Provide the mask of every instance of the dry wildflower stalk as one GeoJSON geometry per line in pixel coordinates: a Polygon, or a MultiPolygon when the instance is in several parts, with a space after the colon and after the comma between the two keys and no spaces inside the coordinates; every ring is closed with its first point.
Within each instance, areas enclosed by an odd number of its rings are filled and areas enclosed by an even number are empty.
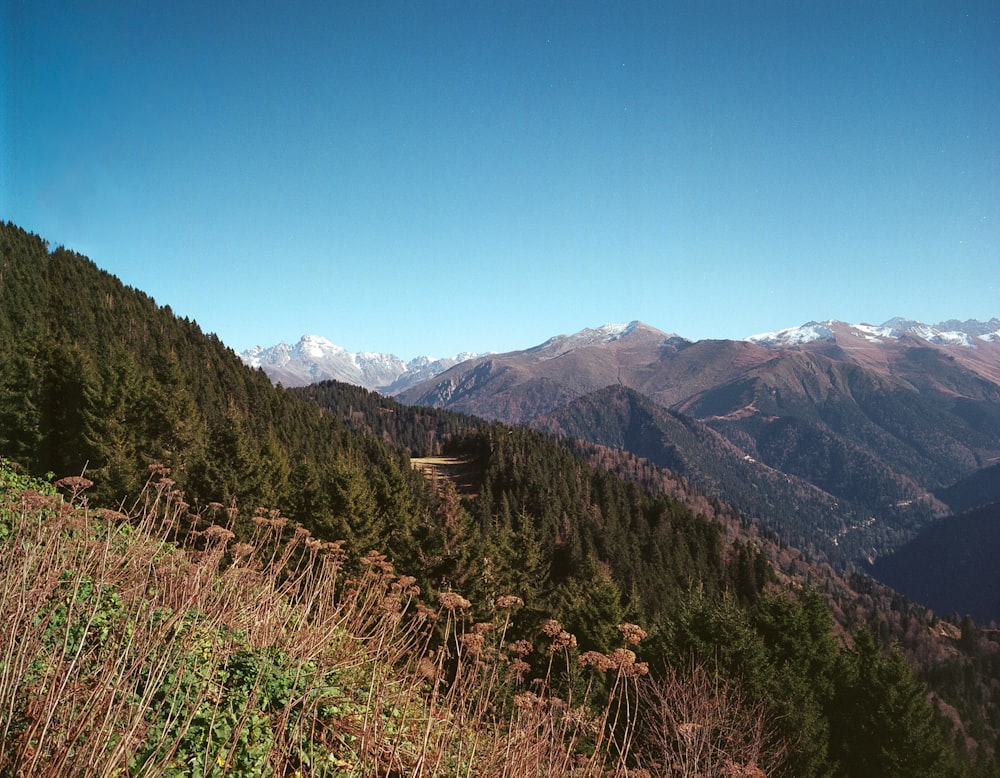
{"type": "MultiPolygon", "coordinates": [[[[456,592],[442,592],[434,609],[422,601],[415,577],[396,574],[391,562],[376,552],[363,557],[361,575],[348,577],[343,542],[320,540],[272,510],[259,509],[251,519],[253,538],[237,539],[233,531],[238,509],[213,502],[193,514],[162,464],[151,466],[149,483],[131,511],[88,514],[57,499],[24,493],[19,504],[26,520],[16,529],[20,542],[0,544],[0,619],[10,628],[0,640],[5,662],[0,671],[0,712],[22,708],[25,668],[43,654],[44,619],[36,622],[37,606],[59,596],[65,570],[79,571],[69,583],[78,592],[91,582],[119,596],[131,628],[98,641],[92,628],[75,656],[50,655],[51,668],[32,704],[25,737],[9,737],[10,717],[0,721],[0,773],[16,759],[24,775],[65,774],[119,775],[127,771],[128,758],[143,746],[171,753],[199,709],[223,715],[222,668],[239,645],[250,651],[282,651],[284,670],[319,685],[332,673],[361,680],[365,711],[343,712],[329,722],[315,718],[318,703],[301,695],[268,711],[276,736],[267,766],[279,775],[298,770],[293,754],[310,747],[317,762],[332,756],[358,774],[436,775],[455,770],[462,775],[601,777],[620,755],[600,745],[593,757],[579,762],[576,753],[583,737],[591,737],[609,716],[595,717],[557,693],[551,672],[525,691],[534,646],[528,640],[507,640],[512,614],[525,603],[520,597],[505,594],[493,600],[493,620],[466,624],[473,603],[456,592]],[[179,690],[169,672],[195,653],[212,668],[197,692],[173,710],[154,697],[179,690]],[[120,543],[114,528],[127,521],[135,538],[144,533],[149,542],[120,543]],[[68,542],[67,528],[93,533],[105,521],[103,533],[78,545],[68,542]],[[179,728],[154,732],[148,722],[165,715],[179,728]],[[357,738],[349,749],[333,733],[350,733],[357,738]],[[401,712],[389,728],[382,713],[387,709],[401,712]],[[304,727],[291,729],[293,707],[304,727]],[[32,512],[44,510],[51,520],[38,520],[32,512]],[[239,633],[242,643],[219,635],[239,633]]],[[[585,670],[586,662],[571,662],[577,639],[554,620],[544,626],[546,648],[535,659],[542,664],[565,657],[568,675],[585,670]]],[[[96,625],[96,604],[82,606],[80,616],[96,625]]],[[[236,726],[245,728],[257,699],[252,697],[236,726]]],[[[254,686],[259,695],[266,681],[262,668],[254,686]]],[[[79,496],[83,483],[64,484],[79,496]]]]}

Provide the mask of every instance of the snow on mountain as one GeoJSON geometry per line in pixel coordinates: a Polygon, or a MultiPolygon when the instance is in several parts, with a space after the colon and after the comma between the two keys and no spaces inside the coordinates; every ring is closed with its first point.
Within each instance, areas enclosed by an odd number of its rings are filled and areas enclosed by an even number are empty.
{"type": "Polygon", "coordinates": [[[639,321],[632,321],[628,323],[609,323],[596,328],[586,328],[575,333],[567,335],[563,334],[552,337],[537,346],[527,349],[525,353],[532,353],[540,360],[550,359],[568,353],[577,349],[608,344],[625,338],[631,335],[650,334],[658,338],[679,337],[664,333],[639,321]]]}
{"type": "MultiPolygon", "coordinates": [[[[375,352],[351,352],[319,335],[304,335],[297,344],[280,343],[268,348],[257,346],[239,354],[246,364],[264,370],[273,382],[292,387],[333,379],[365,387],[390,396],[431,378],[461,362],[485,355],[466,352],[444,359],[421,356],[405,362],[395,355],[375,352]]],[[[751,336],[744,340],[766,348],[810,348],[845,343],[888,344],[906,337],[916,337],[940,347],[959,347],[972,355],[981,344],[993,355],[1000,340],[1000,319],[994,318],[987,322],[951,320],[933,325],[896,317],[881,325],[851,324],[833,320],[822,322],[811,321],[803,325],[751,336]]],[[[658,340],[680,338],[660,331],[638,321],[626,323],[610,323],[594,328],[587,328],[569,335],[557,335],[523,352],[542,362],[578,349],[609,344],[628,338],[652,337],[658,340]]]]}
{"type": "Polygon", "coordinates": [[[769,348],[787,348],[823,340],[836,341],[838,333],[847,336],[860,337],[872,343],[898,340],[908,334],[940,346],[976,347],[976,341],[1000,342],[1000,319],[993,318],[988,322],[951,320],[933,325],[928,325],[918,321],[896,317],[878,326],[829,321],[823,323],[809,322],[803,325],[748,337],[747,341],[769,348]]]}
{"type": "Polygon", "coordinates": [[[306,334],[294,346],[283,342],[271,347],[256,346],[239,354],[244,362],[252,367],[263,369],[272,381],[288,387],[302,386],[330,379],[357,385],[386,394],[394,394],[410,385],[427,379],[475,355],[464,353],[453,358],[439,359],[421,356],[405,362],[395,355],[375,352],[350,352],[322,336],[306,334]]]}
{"type": "Polygon", "coordinates": [[[828,340],[833,338],[834,334],[830,326],[833,322],[822,323],[810,322],[801,326],[788,328],[773,332],[754,335],[745,339],[748,341],[769,348],[777,348],[803,344],[819,340],[828,340]]]}

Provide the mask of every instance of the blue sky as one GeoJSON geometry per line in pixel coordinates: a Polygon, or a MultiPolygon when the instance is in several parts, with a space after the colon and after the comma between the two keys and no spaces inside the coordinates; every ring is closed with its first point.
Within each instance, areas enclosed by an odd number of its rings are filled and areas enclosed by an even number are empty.
{"type": "Polygon", "coordinates": [[[1000,316],[1000,4],[994,1],[584,2],[170,2],[7,0],[1,11],[4,83],[0,96],[0,216],[82,254],[239,350],[318,333],[347,348],[414,355],[525,348],[558,333],[634,319],[691,338],[739,338],[820,318],[876,323],[898,315],[929,321],[1000,316]]]}

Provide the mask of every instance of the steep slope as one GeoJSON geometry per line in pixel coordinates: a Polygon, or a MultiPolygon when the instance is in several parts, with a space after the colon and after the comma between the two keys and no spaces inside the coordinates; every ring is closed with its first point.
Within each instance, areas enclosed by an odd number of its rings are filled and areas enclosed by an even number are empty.
{"type": "MultiPolygon", "coordinates": [[[[743,455],[800,481],[806,481],[838,502],[839,516],[818,525],[809,543],[845,558],[871,558],[892,549],[945,509],[931,493],[1000,458],[1000,386],[991,380],[997,343],[984,337],[932,339],[889,328],[892,335],[873,334],[873,327],[833,324],[751,341],[687,341],[636,322],[607,334],[597,329],[551,339],[533,349],[469,361],[398,395],[405,402],[448,408],[527,425],[607,386],[626,386],[648,397],[663,408],[694,417],[726,437],[743,455]]],[[[790,527],[801,523],[801,517],[788,513],[774,518],[790,527]]],[[[739,486],[735,477],[725,492],[734,495],[739,486]]],[[[584,425],[576,425],[574,434],[590,435],[584,425]]],[[[682,448],[680,440],[664,447],[682,448]]]]}
{"type": "Polygon", "coordinates": [[[175,317],[171,310],[98,269],[91,260],[60,248],[50,251],[44,240],[13,225],[0,225],[0,455],[13,459],[30,472],[60,476],[85,474],[95,482],[93,497],[114,504],[135,501],[153,466],[170,468],[172,483],[190,495],[192,513],[209,504],[269,507],[309,526],[317,535],[412,558],[411,529],[434,507],[421,497],[425,486],[398,451],[375,439],[351,433],[331,417],[273,387],[265,375],[246,366],[214,336],[202,333],[195,322],[175,317]]]}
{"type": "Polygon", "coordinates": [[[1000,503],[994,503],[960,515],[948,517],[934,523],[914,539],[892,554],[877,560],[870,569],[874,577],[914,600],[942,614],[970,615],[979,623],[1000,622],[1000,503]]]}
{"type": "Polygon", "coordinates": [[[734,506],[761,525],[782,534],[791,544],[817,555],[826,555],[834,542],[842,542],[850,530],[841,501],[801,478],[786,474],[755,460],[706,424],[683,414],[665,409],[637,391],[614,385],[584,396],[532,421],[531,426],[559,435],[583,439],[601,445],[625,450],[679,475],[700,489],[734,506]],[[825,542],[817,542],[817,537],[825,537],[825,542]]]}
{"type": "MultiPolygon", "coordinates": [[[[875,373],[816,354],[794,352],[784,355],[780,361],[749,370],[739,379],[693,396],[675,407],[707,422],[764,463],[809,479],[832,494],[877,505],[881,502],[923,498],[926,490],[950,483],[973,471],[998,453],[997,440],[1000,427],[988,424],[976,426],[919,392],[907,389],[875,373]],[[866,485],[867,474],[877,479],[866,485]]],[[[986,398],[976,401],[986,416],[1000,406],[1000,386],[991,385],[982,391],[986,398]]]]}
{"type": "Polygon", "coordinates": [[[1000,503],[1000,464],[996,464],[978,471],[972,475],[948,487],[935,492],[937,498],[949,507],[953,513],[961,513],[991,503],[1000,503]]]}

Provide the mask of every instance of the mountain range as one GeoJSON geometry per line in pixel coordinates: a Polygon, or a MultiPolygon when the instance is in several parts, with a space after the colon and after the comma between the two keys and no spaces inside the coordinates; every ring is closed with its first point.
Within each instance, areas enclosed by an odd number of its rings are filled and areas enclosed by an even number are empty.
{"type": "MultiPolygon", "coordinates": [[[[405,361],[396,355],[377,352],[351,352],[322,336],[305,333],[295,345],[283,342],[267,347],[257,345],[238,354],[247,365],[264,370],[273,382],[288,387],[303,386],[325,380],[338,380],[393,396],[462,362],[490,354],[467,352],[444,358],[421,356],[405,361]]],[[[942,347],[957,346],[975,349],[976,341],[1000,343],[1000,319],[994,318],[987,322],[951,320],[933,325],[895,317],[882,325],[850,324],[837,321],[815,322],[746,338],[747,342],[774,349],[798,347],[821,350],[838,346],[858,350],[858,357],[875,355],[881,347],[896,343],[911,344],[914,338],[942,347]]],[[[544,354],[612,342],[640,329],[656,330],[636,321],[626,324],[609,324],[568,335],[557,335],[527,351],[544,354]]],[[[976,351],[957,353],[975,363],[976,351]]],[[[1000,373],[991,366],[992,380],[1000,380],[1000,373]]],[[[685,341],[678,335],[664,335],[667,339],[685,341]]]]}
{"type": "Polygon", "coordinates": [[[351,352],[322,336],[306,334],[294,345],[282,342],[270,347],[257,346],[239,354],[243,361],[250,366],[263,369],[273,382],[291,388],[327,380],[336,380],[392,395],[444,371],[462,361],[475,357],[473,353],[464,353],[451,358],[440,359],[422,356],[406,361],[394,355],[374,352],[351,352]]]}
{"type": "Polygon", "coordinates": [[[353,355],[325,340],[308,335],[295,347],[281,346],[244,353],[244,360],[265,370],[274,381],[334,378],[388,393],[407,404],[438,407],[621,448],[675,472],[778,532],[790,542],[833,560],[868,562],[895,550],[935,519],[951,513],[947,488],[1000,460],[1000,319],[932,324],[897,318],[880,325],[817,322],[738,340],[692,341],[636,321],[554,336],[526,350],[451,360],[418,359],[408,363],[385,355],[353,355]]]}
{"type": "Polygon", "coordinates": [[[740,341],[690,341],[637,322],[554,337],[531,349],[469,360],[396,395],[404,403],[446,408],[491,419],[532,426],[594,442],[620,446],[676,471],[784,535],[789,541],[839,560],[869,560],[890,552],[950,508],[934,493],[1000,460],[1000,320],[931,326],[897,319],[878,327],[837,322],[814,323],[740,341]],[[690,432],[678,437],[678,424],[690,432]]]}

